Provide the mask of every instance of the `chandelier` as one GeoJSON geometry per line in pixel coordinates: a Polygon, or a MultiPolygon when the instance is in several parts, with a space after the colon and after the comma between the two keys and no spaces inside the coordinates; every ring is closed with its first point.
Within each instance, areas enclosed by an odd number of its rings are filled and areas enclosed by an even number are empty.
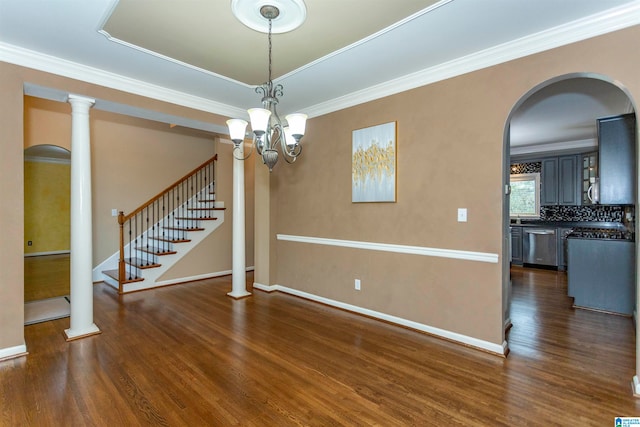
{"type": "Polygon", "coordinates": [[[248,110],[253,136],[252,149],[246,157],[242,156],[240,149],[245,137],[247,121],[240,119],[231,119],[226,122],[229,129],[230,137],[234,144],[234,157],[240,160],[248,158],[255,149],[271,172],[279,157],[279,150],[287,163],[293,163],[303,151],[299,140],[304,136],[307,116],[301,113],[288,114],[285,118],[286,122],[281,121],[276,109],[279,101],[278,97],[283,96],[283,88],[281,84],[274,85],[272,78],[272,21],[278,17],[280,13],[278,7],[271,5],[263,5],[260,9],[260,15],[268,21],[268,80],[254,90],[262,96],[262,108],[252,108],[248,110]]]}

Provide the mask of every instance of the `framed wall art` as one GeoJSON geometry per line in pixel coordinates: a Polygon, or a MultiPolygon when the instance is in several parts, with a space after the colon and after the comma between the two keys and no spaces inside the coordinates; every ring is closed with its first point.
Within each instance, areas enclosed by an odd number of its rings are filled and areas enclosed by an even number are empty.
{"type": "Polygon", "coordinates": [[[396,121],[352,131],[352,202],[396,202],[396,121]]]}

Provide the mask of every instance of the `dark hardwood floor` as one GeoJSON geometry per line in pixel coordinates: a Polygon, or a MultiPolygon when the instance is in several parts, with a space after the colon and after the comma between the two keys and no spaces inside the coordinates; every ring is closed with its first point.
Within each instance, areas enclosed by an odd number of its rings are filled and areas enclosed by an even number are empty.
{"type": "Polygon", "coordinates": [[[563,273],[513,269],[513,325],[509,334],[511,354],[505,359],[385,323],[279,293],[269,294],[256,291],[251,298],[234,301],[224,294],[231,289],[230,276],[120,296],[103,283],[95,286],[94,317],[103,334],[68,343],[62,337],[69,318],[25,327],[28,356],[0,363],[0,426],[93,425],[118,426],[152,425],[195,426],[378,425],[382,426],[427,425],[521,426],[526,425],[609,426],[616,416],[640,416],[640,402],[632,397],[630,382],[634,372],[635,349],[634,328],[630,318],[572,309],[563,273]]]}

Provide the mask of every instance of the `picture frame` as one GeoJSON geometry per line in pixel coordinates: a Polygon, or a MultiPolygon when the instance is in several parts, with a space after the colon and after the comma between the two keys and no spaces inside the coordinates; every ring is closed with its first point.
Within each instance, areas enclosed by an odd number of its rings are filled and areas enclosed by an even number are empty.
{"type": "Polygon", "coordinates": [[[396,164],[397,124],[395,121],[352,131],[352,203],[360,203],[381,202],[392,203],[396,202],[396,164]]]}

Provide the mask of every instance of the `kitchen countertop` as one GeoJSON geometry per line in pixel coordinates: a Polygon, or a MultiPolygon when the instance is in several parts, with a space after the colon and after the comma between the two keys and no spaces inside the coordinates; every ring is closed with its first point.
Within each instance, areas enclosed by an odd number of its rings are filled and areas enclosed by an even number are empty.
{"type": "Polygon", "coordinates": [[[511,220],[510,226],[533,227],[543,227],[566,228],[574,228],[578,227],[587,228],[604,228],[625,229],[624,223],[616,222],[580,221],[556,221],[534,220],[521,220],[520,224],[516,224],[515,220],[511,220]]]}
{"type": "Polygon", "coordinates": [[[522,220],[519,225],[512,220],[509,227],[538,228],[563,228],[580,230],[580,233],[573,233],[568,235],[569,238],[575,238],[599,240],[635,241],[635,233],[629,233],[624,224],[619,222],[578,221],[555,221],[533,220],[522,220]],[[589,232],[592,228],[595,232],[597,228],[605,232],[603,233],[590,235],[589,232]],[[610,232],[605,230],[609,230],[614,233],[609,234],[610,232]]]}

